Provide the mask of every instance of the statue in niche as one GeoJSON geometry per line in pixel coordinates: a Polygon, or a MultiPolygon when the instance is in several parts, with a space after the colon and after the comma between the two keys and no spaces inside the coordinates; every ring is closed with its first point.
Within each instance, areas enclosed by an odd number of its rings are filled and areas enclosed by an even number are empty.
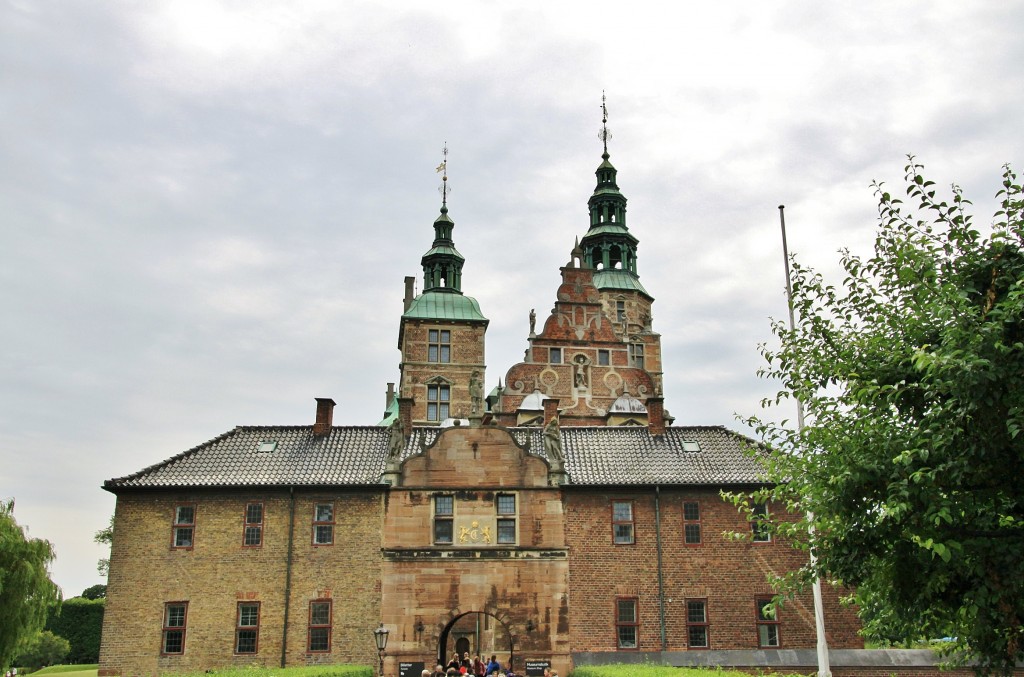
{"type": "Polygon", "coordinates": [[[575,357],[575,368],[574,383],[577,388],[587,388],[588,386],[586,370],[585,358],[582,354],[575,357]]]}
{"type": "Polygon", "coordinates": [[[533,335],[535,334],[536,317],[535,309],[531,309],[529,316],[529,320],[530,334],[533,335]]]}
{"type": "Polygon", "coordinates": [[[388,462],[396,462],[406,445],[406,440],[401,421],[397,418],[389,427],[388,452],[388,462]]]}
{"type": "Polygon", "coordinates": [[[555,415],[545,427],[543,433],[543,445],[545,453],[549,460],[556,462],[560,464],[564,459],[559,425],[557,416],[555,415]]]}

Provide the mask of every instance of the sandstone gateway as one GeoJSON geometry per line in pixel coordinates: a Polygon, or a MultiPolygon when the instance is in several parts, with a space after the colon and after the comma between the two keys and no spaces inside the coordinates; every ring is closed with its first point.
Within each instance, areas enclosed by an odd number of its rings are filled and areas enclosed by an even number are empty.
{"type": "MultiPolygon", "coordinates": [[[[619,190],[606,139],[587,229],[569,255],[551,312],[531,317],[524,361],[509,368],[497,387],[485,393],[485,334],[488,322],[475,299],[463,294],[462,257],[455,247],[446,199],[433,226],[435,239],[423,259],[422,294],[408,277],[398,337],[401,364],[397,390],[390,387],[385,418],[378,425],[333,426],[333,399],[319,398],[309,426],[244,426],[132,475],[104,483],[118,497],[99,674],[128,676],[248,665],[287,666],[345,662],[377,665],[373,631],[382,623],[389,632],[384,674],[398,675],[399,664],[448,658],[454,652],[491,655],[518,669],[547,662],[565,674],[573,664],[604,661],[727,662],[769,666],[787,650],[815,647],[813,607],[809,597],[794,600],[773,616],[763,607],[773,594],[765,576],[798,567],[802,555],[757,533],[751,541],[726,540],[721,534],[751,528],[718,493],[760,486],[759,465],[743,451],[750,441],[720,426],[674,427],[662,400],[662,358],[650,295],[638,279],[637,240],[627,229],[626,200],[619,190]]],[[[832,649],[860,647],[855,617],[826,585],[827,628],[832,649]]]]}

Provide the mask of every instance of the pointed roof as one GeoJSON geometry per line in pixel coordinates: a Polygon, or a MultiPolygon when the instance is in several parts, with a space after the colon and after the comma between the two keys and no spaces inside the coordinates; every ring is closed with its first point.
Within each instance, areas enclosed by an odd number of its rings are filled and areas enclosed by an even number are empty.
{"type": "Polygon", "coordinates": [[[653,299],[640,283],[637,268],[637,253],[638,239],[629,232],[626,223],[626,198],[621,193],[617,184],[617,171],[610,161],[607,141],[612,137],[607,127],[607,106],[602,96],[602,128],[599,136],[603,142],[602,162],[596,170],[597,184],[588,204],[590,215],[590,228],[579,244],[587,264],[597,270],[594,277],[595,285],[601,291],[616,289],[639,292],[653,299]]]}

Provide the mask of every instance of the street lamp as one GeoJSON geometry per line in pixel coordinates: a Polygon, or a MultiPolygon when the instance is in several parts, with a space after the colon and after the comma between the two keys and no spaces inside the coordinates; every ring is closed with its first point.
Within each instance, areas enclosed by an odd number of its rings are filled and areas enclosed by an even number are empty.
{"type": "Polygon", "coordinates": [[[379,627],[373,631],[374,638],[379,656],[379,673],[380,677],[383,677],[383,662],[388,639],[389,632],[381,622],[379,627]]]}

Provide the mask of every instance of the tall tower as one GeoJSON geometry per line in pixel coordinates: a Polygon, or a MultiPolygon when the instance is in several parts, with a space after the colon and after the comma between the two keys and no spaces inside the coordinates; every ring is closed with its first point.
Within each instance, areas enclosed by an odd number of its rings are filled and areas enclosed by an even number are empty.
{"type": "Polygon", "coordinates": [[[602,98],[602,125],[600,136],[605,147],[597,173],[597,186],[589,201],[590,228],[571,253],[569,262],[561,268],[562,283],[557,290],[555,304],[538,333],[535,316],[531,315],[529,344],[524,361],[510,367],[492,413],[503,425],[541,425],[549,415],[553,399],[563,425],[583,426],[616,425],[645,425],[654,420],[663,421],[660,336],[652,330],[652,298],[639,282],[636,263],[637,239],[626,229],[626,200],[616,185],[616,170],[609,160],[608,145],[607,108],[602,98]],[[651,406],[658,407],[650,419],[651,406]]]}
{"type": "Polygon", "coordinates": [[[608,144],[611,134],[607,126],[608,114],[605,97],[602,95],[602,125],[599,136],[603,143],[602,162],[596,170],[597,184],[588,202],[590,221],[589,229],[579,244],[585,264],[595,270],[594,281],[606,313],[612,320],[621,339],[628,344],[629,363],[650,373],[654,378],[660,395],[662,368],[660,336],[652,330],[652,305],[654,300],[640,282],[637,265],[637,251],[639,240],[628,231],[626,220],[626,199],[619,190],[617,183],[617,169],[611,164],[608,144]]]}
{"type": "Polygon", "coordinates": [[[465,260],[455,247],[453,237],[454,221],[448,216],[447,147],[444,147],[444,160],[437,170],[442,172],[442,204],[439,215],[433,224],[434,238],[431,248],[422,256],[423,290],[418,296],[413,293],[413,278],[406,278],[405,308],[401,318],[398,345],[401,355],[399,397],[412,399],[412,422],[417,425],[439,424],[450,418],[468,418],[484,414],[483,388],[485,373],[485,333],[489,321],[483,316],[476,300],[462,293],[462,270],[465,260]]]}

